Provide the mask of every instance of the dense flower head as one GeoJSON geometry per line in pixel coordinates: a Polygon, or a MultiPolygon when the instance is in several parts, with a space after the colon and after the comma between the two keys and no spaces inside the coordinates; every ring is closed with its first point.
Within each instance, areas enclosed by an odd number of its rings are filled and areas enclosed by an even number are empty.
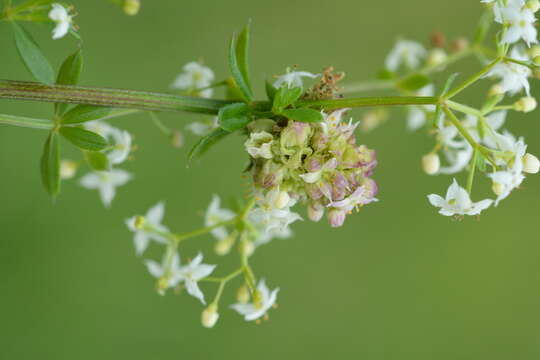
{"type": "Polygon", "coordinates": [[[250,134],[245,146],[252,159],[252,169],[255,186],[260,198],[266,198],[267,211],[288,209],[298,201],[308,204],[308,217],[314,221],[320,220],[326,209],[331,226],[342,226],[346,216],[354,209],[373,202],[378,190],[376,183],[371,177],[377,163],[375,153],[364,145],[358,145],[354,134],[357,124],[342,119],[346,109],[325,114],[323,122],[312,124],[286,120],[282,122],[265,119],[258,120],[250,126],[250,134]]]}

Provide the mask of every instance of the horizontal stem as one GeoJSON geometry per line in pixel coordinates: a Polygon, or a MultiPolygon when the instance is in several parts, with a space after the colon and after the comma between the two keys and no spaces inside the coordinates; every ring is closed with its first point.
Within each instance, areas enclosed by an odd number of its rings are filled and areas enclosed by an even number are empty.
{"type": "Polygon", "coordinates": [[[307,107],[318,108],[328,110],[347,108],[365,107],[386,106],[413,105],[435,105],[439,103],[440,99],[437,97],[425,97],[403,96],[394,96],[392,97],[372,97],[350,98],[330,100],[317,100],[301,101],[296,104],[299,107],[307,107]]]}
{"type": "Polygon", "coordinates": [[[206,99],[140,91],[60,85],[46,85],[38,83],[4,80],[0,80],[0,99],[11,99],[74,104],[83,104],[116,108],[125,108],[149,111],[182,111],[209,114],[217,114],[220,108],[233,102],[230,101],[206,99]]]}
{"type": "Polygon", "coordinates": [[[49,120],[24,117],[10,115],[4,114],[0,114],[0,124],[29,128],[48,130],[51,130],[54,126],[53,122],[49,120]]]}

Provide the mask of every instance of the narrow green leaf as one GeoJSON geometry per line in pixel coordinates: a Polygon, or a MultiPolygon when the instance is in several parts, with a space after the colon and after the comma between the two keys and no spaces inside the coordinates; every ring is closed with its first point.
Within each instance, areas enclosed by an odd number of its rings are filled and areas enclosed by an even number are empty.
{"type": "Polygon", "coordinates": [[[413,91],[413,92],[421,89],[430,83],[431,81],[428,77],[422,74],[417,73],[409,76],[399,82],[398,85],[401,89],[408,91],[413,91]]]}
{"type": "Polygon", "coordinates": [[[282,110],[288,106],[296,102],[301,96],[303,92],[302,88],[298,87],[292,88],[282,87],[275,93],[272,109],[272,111],[277,114],[281,113],[282,110]]]}
{"type": "Polygon", "coordinates": [[[275,88],[272,83],[271,84],[268,80],[265,82],[265,86],[266,94],[270,102],[273,102],[278,89],[275,88]]]}
{"type": "Polygon", "coordinates": [[[459,73],[453,73],[453,74],[449,76],[449,77],[445,83],[442,93],[440,95],[441,97],[447,94],[450,90],[453,84],[459,75],[459,73]]]}
{"type": "Polygon", "coordinates": [[[94,106],[90,105],[78,105],[62,116],[61,123],[66,124],[78,124],[90,121],[102,119],[108,116],[114,110],[111,108],[94,106]]]}
{"type": "Polygon", "coordinates": [[[239,35],[237,41],[236,52],[236,56],[238,63],[238,67],[248,88],[252,91],[249,73],[249,50],[251,34],[251,23],[250,20],[239,35]]]}
{"type": "Polygon", "coordinates": [[[97,151],[103,150],[108,144],[107,140],[101,136],[97,134],[79,127],[61,127],[59,131],[62,136],[76,146],[84,150],[97,151]]]}
{"type": "Polygon", "coordinates": [[[218,128],[213,131],[209,134],[201,138],[197,144],[192,148],[188,155],[188,165],[196,158],[201,156],[213,146],[225,137],[232,133],[225,130],[218,128]]]}
{"type": "Polygon", "coordinates": [[[298,109],[288,109],[283,111],[282,114],[283,115],[290,119],[301,122],[306,122],[310,123],[323,121],[323,115],[319,111],[307,108],[300,108],[298,109]]]}
{"type": "Polygon", "coordinates": [[[45,143],[43,153],[41,159],[41,176],[43,185],[49,194],[54,198],[60,191],[60,150],[59,146],[58,135],[56,132],[52,131],[49,135],[45,143]]]}
{"type": "MultiPolygon", "coordinates": [[[[56,84],[61,85],[76,85],[79,80],[83,65],[82,49],[81,51],[80,47],[75,53],[71,55],[65,60],[60,69],[57,77],[56,84]]],[[[55,114],[62,115],[66,110],[68,105],[63,103],[55,103],[55,114]]]]}
{"type": "Polygon", "coordinates": [[[84,155],[85,159],[90,166],[95,170],[100,171],[105,171],[110,169],[110,166],[109,161],[105,153],[94,151],[84,151],[84,155]]]}
{"type": "Polygon", "coordinates": [[[14,32],[16,47],[21,58],[26,67],[37,81],[47,84],[54,84],[54,72],[50,64],[33,38],[23,27],[14,22],[12,23],[14,32]]]}
{"type": "Polygon", "coordinates": [[[244,100],[250,103],[253,99],[253,95],[251,90],[240,68],[237,56],[237,44],[236,37],[234,34],[230,42],[229,51],[229,68],[234,79],[238,87],[242,94],[244,100]]]}
{"type": "Polygon", "coordinates": [[[222,129],[231,132],[244,128],[250,121],[249,112],[248,106],[244,103],[238,103],[234,104],[228,105],[220,109],[218,116],[219,123],[222,129]]]}

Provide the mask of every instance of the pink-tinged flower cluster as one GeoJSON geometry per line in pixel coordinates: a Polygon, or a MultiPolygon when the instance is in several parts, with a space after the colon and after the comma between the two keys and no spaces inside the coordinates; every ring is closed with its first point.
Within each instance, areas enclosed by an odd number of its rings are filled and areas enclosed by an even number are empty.
{"type": "Polygon", "coordinates": [[[256,121],[250,127],[250,138],[246,143],[246,149],[252,156],[252,168],[254,181],[257,191],[267,192],[277,189],[287,192],[291,199],[306,203],[308,216],[313,221],[319,221],[326,213],[331,226],[336,227],[342,226],[347,216],[354,210],[375,201],[378,190],[377,184],[371,177],[377,164],[375,152],[364,145],[358,145],[354,134],[357,124],[342,119],[346,110],[339,110],[329,114],[324,114],[324,122],[311,124],[286,120],[281,123],[266,119],[256,121]]]}

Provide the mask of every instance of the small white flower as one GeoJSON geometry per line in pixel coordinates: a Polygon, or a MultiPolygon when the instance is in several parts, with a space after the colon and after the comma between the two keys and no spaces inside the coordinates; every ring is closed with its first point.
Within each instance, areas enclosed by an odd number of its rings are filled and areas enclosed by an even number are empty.
{"type": "Polygon", "coordinates": [[[502,3],[498,0],[481,0],[481,3],[493,3],[493,10],[496,22],[504,24],[503,11],[508,8],[512,8],[521,9],[525,4],[525,0],[506,0],[506,4],[502,3]]]}
{"type": "Polygon", "coordinates": [[[105,153],[109,161],[113,165],[119,165],[127,160],[132,149],[132,137],[130,133],[124,130],[116,128],[101,120],[96,120],[87,123],[83,126],[88,130],[94,132],[106,138],[111,145],[111,148],[106,150],[105,153]]]}
{"type": "Polygon", "coordinates": [[[197,92],[202,98],[210,98],[214,92],[212,88],[199,91],[197,90],[206,88],[210,86],[214,80],[214,72],[209,68],[204,66],[197,62],[190,62],[183,67],[183,73],[178,76],[172,86],[172,87],[177,89],[197,92]]]}
{"type": "Polygon", "coordinates": [[[443,150],[443,152],[448,163],[448,166],[440,167],[438,174],[455,174],[460,172],[464,170],[467,166],[471,160],[474,152],[473,148],[467,142],[463,148],[459,149],[451,148],[443,150]]]}
{"type": "Polygon", "coordinates": [[[141,255],[148,247],[150,240],[154,240],[163,244],[167,243],[167,239],[159,233],[168,233],[169,229],[162,224],[165,210],[165,206],[163,202],[160,202],[147,211],[147,214],[143,217],[146,225],[146,229],[140,229],[135,226],[136,220],[136,216],[130,218],[126,220],[126,224],[131,231],[135,233],[134,238],[133,238],[137,256],[141,255]],[[152,231],[147,229],[154,229],[157,231],[152,231]]]}
{"type": "Polygon", "coordinates": [[[464,188],[460,187],[455,178],[452,184],[447,191],[446,198],[442,198],[441,196],[434,194],[429,195],[428,198],[430,202],[433,206],[441,208],[439,212],[440,214],[445,216],[464,215],[479,215],[484,210],[491,206],[494,200],[486,199],[476,203],[472,202],[468,193],[464,188]]]}
{"type": "Polygon", "coordinates": [[[419,43],[414,41],[404,40],[398,40],[394,47],[390,52],[386,59],[385,63],[388,70],[396,72],[400,66],[404,64],[411,69],[415,69],[419,66],[422,59],[426,56],[427,52],[425,48],[419,43]]]}
{"type": "Polygon", "coordinates": [[[323,165],[320,170],[299,175],[299,177],[307,183],[312,184],[318,182],[322,177],[325,172],[330,172],[334,170],[337,166],[338,162],[337,158],[333,158],[329,160],[324,164],[323,165]]]}
{"type": "Polygon", "coordinates": [[[208,121],[196,121],[189,124],[185,127],[186,129],[190,131],[194,134],[198,136],[203,136],[207,135],[213,130],[219,127],[218,118],[219,117],[214,117],[212,120],[208,121]]]}
{"type": "Polygon", "coordinates": [[[499,202],[508,197],[513,190],[519,187],[525,178],[524,173],[524,164],[523,159],[525,156],[527,147],[522,139],[519,140],[512,145],[509,144],[514,140],[512,136],[508,134],[507,136],[500,135],[501,144],[504,150],[510,151],[514,154],[513,159],[513,166],[503,171],[499,171],[488,175],[497,186],[498,190],[495,206],[499,205],[499,202]],[[505,138],[508,141],[504,141],[505,138]]]}
{"type": "MultiPolygon", "coordinates": [[[[221,208],[220,202],[221,203],[220,199],[218,195],[213,195],[212,200],[206,212],[205,217],[205,226],[209,227],[225,221],[233,219],[237,215],[232,211],[225,208],[221,208]]],[[[228,237],[228,233],[226,227],[219,227],[212,230],[211,233],[217,240],[222,240],[228,237]]]]}
{"type": "Polygon", "coordinates": [[[303,83],[302,78],[315,78],[321,75],[317,74],[313,74],[308,72],[301,71],[297,71],[289,72],[289,70],[286,74],[279,76],[273,85],[275,88],[279,88],[285,84],[289,88],[299,87],[303,87],[303,83]]]}
{"type": "Polygon", "coordinates": [[[180,266],[180,260],[178,254],[174,254],[171,260],[171,264],[168,264],[168,253],[163,257],[162,264],[160,264],[152,260],[145,260],[145,264],[150,274],[154,277],[158,279],[165,279],[167,284],[159,284],[161,285],[166,285],[159,289],[160,292],[163,296],[165,289],[177,286],[181,279],[179,278],[178,274],[181,269],[180,266]]]}
{"type": "Polygon", "coordinates": [[[201,301],[201,303],[206,304],[204,297],[204,295],[196,282],[206,277],[212,273],[216,266],[214,265],[202,264],[203,256],[200,252],[188,265],[181,267],[175,273],[174,277],[176,281],[183,281],[185,286],[188,293],[201,301]]]}
{"type": "Polygon", "coordinates": [[[508,27],[507,31],[502,39],[502,43],[514,43],[522,39],[526,42],[529,47],[531,43],[537,43],[537,31],[535,27],[536,19],[532,11],[523,7],[521,8],[513,6],[507,6],[501,10],[501,15],[508,27]]]}
{"type": "Polygon", "coordinates": [[[50,19],[56,23],[56,26],[53,31],[53,40],[59,39],[63,37],[68,33],[71,26],[72,20],[72,16],[70,16],[68,10],[60,4],[54,3],[51,10],[48,15],[50,19]]]}
{"type": "Polygon", "coordinates": [[[291,198],[289,205],[282,208],[276,208],[271,199],[263,198],[257,202],[258,206],[251,211],[249,215],[250,220],[259,227],[265,230],[265,232],[283,231],[296,221],[302,220],[302,217],[298,214],[290,210],[290,206],[296,202],[291,198]]]}
{"type": "Polygon", "coordinates": [[[131,174],[121,169],[113,169],[109,171],[98,171],[90,173],[80,179],[80,185],[88,189],[96,189],[99,191],[102,202],[107,207],[110,205],[116,193],[116,188],[124,185],[134,177],[131,174]]]}
{"type": "MultiPolygon", "coordinates": [[[[506,93],[507,92],[511,95],[515,95],[524,89],[527,95],[530,96],[530,86],[528,80],[532,73],[532,72],[528,67],[511,62],[503,62],[496,65],[485,77],[494,76],[502,79],[501,86],[502,91],[506,93]]],[[[514,47],[511,52],[510,57],[513,59],[521,61],[528,61],[528,57],[523,50],[518,47],[514,47]]]]}
{"type": "Polygon", "coordinates": [[[271,159],[273,156],[271,148],[274,142],[273,136],[269,133],[264,131],[251,133],[249,138],[244,144],[247,152],[254,158],[258,158],[271,159]]]}
{"type": "Polygon", "coordinates": [[[274,289],[271,293],[266,285],[264,279],[261,279],[257,287],[258,299],[254,302],[245,304],[239,303],[231,305],[231,308],[238,312],[239,314],[243,315],[246,321],[252,321],[257,319],[265,315],[270,308],[274,305],[277,299],[277,295],[279,291],[279,288],[274,289]]]}
{"type": "Polygon", "coordinates": [[[328,206],[337,209],[344,211],[345,213],[349,212],[358,207],[374,202],[379,200],[373,197],[373,191],[370,191],[364,187],[360,186],[349,196],[343,200],[331,202],[328,206]]]}

